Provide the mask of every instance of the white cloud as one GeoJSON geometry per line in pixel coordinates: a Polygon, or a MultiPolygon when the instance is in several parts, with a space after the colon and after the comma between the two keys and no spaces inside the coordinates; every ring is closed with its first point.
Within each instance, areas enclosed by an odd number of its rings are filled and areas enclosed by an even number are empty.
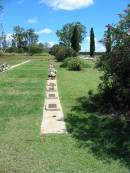
{"type": "Polygon", "coordinates": [[[50,48],[54,45],[56,44],[56,42],[50,41],[44,42],[41,40],[40,39],[38,43],[41,43],[50,48]]]}
{"type": "Polygon", "coordinates": [[[32,19],[28,19],[27,22],[31,24],[37,23],[39,21],[35,18],[30,18],[32,19]]]}
{"type": "MultiPolygon", "coordinates": [[[[82,46],[81,51],[85,51],[89,52],[90,50],[90,37],[86,37],[86,38],[82,46]]],[[[97,38],[95,38],[95,46],[96,52],[104,52],[106,50],[104,45],[103,44],[98,42],[97,38]]]]}
{"type": "Polygon", "coordinates": [[[97,42],[96,43],[96,47],[95,45],[96,49],[96,52],[105,52],[106,50],[105,46],[101,43],[97,42]]]}
{"type": "Polygon", "coordinates": [[[48,47],[50,47],[51,49],[52,46],[56,44],[56,43],[52,41],[48,41],[47,43],[48,47]]]}
{"type": "Polygon", "coordinates": [[[13,34],[10,33],[6,34],[6,40],[9,46],[11,46],[12,41],[13,37],[12,39],[12,35],[13,34]]]}
{"type": "Polygon", "coordinates": [[[12,35],[13,34],[10,33],[6,34],[6,39],[7,41],[11,41],[12,39],[12,35]]]}
{"type": "Polygon", "coordinates": [[[45,28],[41,30],[36,33],[40,35],[41,34],[49,34],[53,32],[52,30],[48,28],[45,28]]]}
{"type": "Polygon", "coordinates": [[[49,6],[54,8],[55,9],[70,10],[81,9],[79,8],[87,7],[93,4],[94,4],[94,0],[41,0],[40,3],[43,3],[49,6]]]}

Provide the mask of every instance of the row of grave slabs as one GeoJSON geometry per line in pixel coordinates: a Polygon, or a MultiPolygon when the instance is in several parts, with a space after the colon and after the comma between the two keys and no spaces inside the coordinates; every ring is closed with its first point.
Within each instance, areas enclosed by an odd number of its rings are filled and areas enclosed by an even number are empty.
{"type": "Polygon", "coordinates": [[[58,133],[66,133],[66,129],[64,120],[64,116],[61,105],[58,93],[57,84],[56,78],[55,80],[50,79],[47,81],[46,92],[46,97],[43,109],[43,119],[41,127],[41,134],[58,133]]]}

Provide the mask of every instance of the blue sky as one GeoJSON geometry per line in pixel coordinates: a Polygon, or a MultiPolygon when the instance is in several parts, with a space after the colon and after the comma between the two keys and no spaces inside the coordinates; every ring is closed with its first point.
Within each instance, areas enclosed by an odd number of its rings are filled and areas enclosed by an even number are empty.
{"type": "MultiPolygon", "coordinates": [[[[6,34],[10,35],[14,26],[19,25],[25,28],[34,28],[39,34],[39,40],[44,43],[44,42],[48,42],[51,44],[57,43],[58,39],[55,33],[58,29],[62,28],[63,25],[67,23],[79,21],[86,26],[87,30],[87,34],[85,40],[82,45],[82,50],[89,50],[89,36],[90,28],[93,27],[95,32],[95,36],[97,41],[101,39],[103,36],[106,24],[111,23],[109,24],[116,23],[119,19],[117,14],[123,11],[127,6],[130,0],[4,0],[4,29],[6,34]]],[[[104,47],[96,41],[96,47],[97,51],[103,51],[104,47]]]]}

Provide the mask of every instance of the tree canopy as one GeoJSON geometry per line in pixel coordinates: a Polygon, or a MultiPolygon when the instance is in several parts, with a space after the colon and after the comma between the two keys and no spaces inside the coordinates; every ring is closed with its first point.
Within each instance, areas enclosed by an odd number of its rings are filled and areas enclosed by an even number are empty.
{"type": "Polygon", "coordinates": [[[69,23],[64,25],[62,29],[57,31],[56,33],[59,39],[60,43],[64,45],[64,46],[71,47],[71,40],[74,30],[74,29],[76,25],[78,26],[79,36],[79,41],[81,44],[84,39],[86,35],[86,27],[79,22],[72,22],[74,23],[69,23]]]}
{"type": "MultiPolygon", "coordinates": [[[[109,25],[106,27],[110,28],[111,32],[111,50],[110,52],[110,47],[106,54],[103,55],[101,59],[101,64],[102,64],[101,68],[104,72],[104,73],[101,79],[102,79],[102,83],[100,85],[100,89],[101,93],[103,93],[105,99],[104,104],[107,104],[107,109],[111,112],[113,112],[117,114],[117,111],[120,115],[122,113],[127,116],[130,116],[129,109],[130,111],[130,59],[130,6],[128,6],[128,8],[124,10],[124,14],[119,14],[120,18],[120,21],[114,26],[109,25]]],[[[103,41],[106,42],[106,36],[103,41]]]]}
{"type": "Polygon", "coordinates": [[[13,30],[14,30],[14,32],[12,36],[13,40],[12,38],[12,46],[16,49],[17,49],[18,52],[27,51],[31,50],[28,48],[32,45],[36,44],[38,41],[38,36],[33,29],[28,29],[26,30],[18,25],[19,26],[15,26],[13,30]]]}

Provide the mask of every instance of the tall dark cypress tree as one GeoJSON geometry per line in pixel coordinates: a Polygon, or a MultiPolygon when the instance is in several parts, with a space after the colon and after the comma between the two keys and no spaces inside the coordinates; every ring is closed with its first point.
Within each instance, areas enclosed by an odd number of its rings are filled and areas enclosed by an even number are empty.
{"type": "Polygon", "coordinates": [[[91,28],[90,35],[90,56],[93,57],[94,57],[95,53],[95,37],[93,28],[91,28]]]}
{"type": "Polygon", "coordinates": [[[78,29],[78,25],[75,25],[72,37],[71,38],[71,48],[77,52],[79,52],[80,48],[80,42],[78,29]]]}
{"type": "Polygon", "coordinates": [[[109,25],[108,26],[108,30],[106,32],[106,41],[105,39],[106,43],[106,53],[110,53],[111,51],[111,29],[109,25]]]}

